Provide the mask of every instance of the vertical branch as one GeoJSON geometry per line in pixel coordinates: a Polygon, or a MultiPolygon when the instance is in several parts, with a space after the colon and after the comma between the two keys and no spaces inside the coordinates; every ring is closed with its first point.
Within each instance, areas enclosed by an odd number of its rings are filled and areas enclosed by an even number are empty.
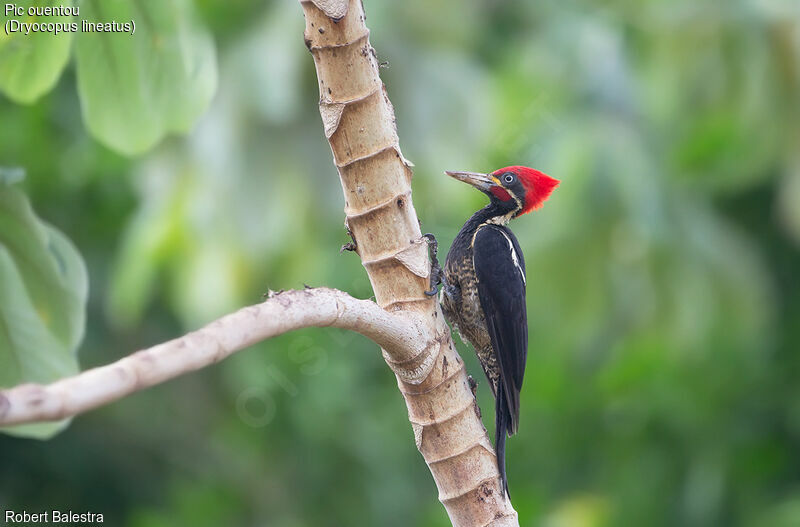
{"type": "Polygon", "coordinates": [[[384,351],[384,357],[397,376],[399,388],[405,399],[416,443],[431,471],[439,491],[439,498],[445,507],[454,526],[518,526],[517,516],[500,485],[494,452],[480,418],[462,360],[456,351],[437,301],[423,294],[429,286],[430,266],[411,197],[411,165],[401,154],[393,109],[379,75],[379,65],[370,42],[361,0],[300,0],[306,18],[305,41],[314,58],[320,91],[319,109],[344,192],[346,222],[368,275],[378,304],[386,310],[422,320],[431,336],[418,357],[401,360],[384,351]]]}

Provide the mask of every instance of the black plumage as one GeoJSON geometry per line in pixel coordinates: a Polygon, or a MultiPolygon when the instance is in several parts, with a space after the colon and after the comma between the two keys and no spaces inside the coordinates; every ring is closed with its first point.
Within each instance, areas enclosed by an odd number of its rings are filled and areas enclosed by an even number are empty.
{"type": "Polygon", "coordinates": [[[527,357],[528,337],[525,264],[519,242],[506,224],[512,218],[538,207],[559,182],[539,172],[523,167],[509,167],[490,174],[452,172],[448,174],[481,190],[489,196],[490,203],[470,217],[454,240],[446,259],[443,271],[442,306],[446,319],[475,350],[496,400],[496,429],[495,446],[502,487],[509,494],[505,467],[505,438],[516,433],[519,425],[520,397],[527,357]]]}

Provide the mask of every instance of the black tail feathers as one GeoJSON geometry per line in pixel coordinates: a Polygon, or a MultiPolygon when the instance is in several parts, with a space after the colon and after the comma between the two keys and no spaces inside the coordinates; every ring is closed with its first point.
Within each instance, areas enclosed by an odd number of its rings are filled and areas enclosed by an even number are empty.
{"type": "Polygon", "coordinates": [[[498,386],[496,397],[496,431],[495,444],[497,464],[500,475],[501,483],[506,494],[510,498],[506,474],[505,457],[505,453],[506,439],[511,426],[511,415],[505,395],[502,381],[498,386]]]}

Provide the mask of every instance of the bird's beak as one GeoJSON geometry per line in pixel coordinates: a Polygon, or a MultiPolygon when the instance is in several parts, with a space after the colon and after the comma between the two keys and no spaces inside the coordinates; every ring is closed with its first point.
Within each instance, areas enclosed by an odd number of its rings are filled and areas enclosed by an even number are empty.
{"type": "Polygon", "coordinates": [[[446,174],[460,181],[467,183],[484,192],[488,192],[491,186],[496,184],[496,180],[493,180],[491,176],[487,174],[470,172],[454,171],[445,171],[446,174]]]}

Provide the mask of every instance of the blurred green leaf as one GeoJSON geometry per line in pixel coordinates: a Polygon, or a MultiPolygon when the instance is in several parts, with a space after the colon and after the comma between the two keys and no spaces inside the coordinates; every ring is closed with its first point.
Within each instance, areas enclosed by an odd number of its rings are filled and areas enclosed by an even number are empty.
{"type": "Polygon", "coordinates": [[[87,126],[96,139],[127,156],[144,152],[170,132],[187,132],[206,109],[216,89],[217,75],[215,51],[212,37],[195,19],[191,2],[184,0],[165,2],[158,0],[142,0],[134,3],[124,0],[88,0],[81,5],[83,18],[91,22],[135,22],[135,33],[83,32],[77,38],[76,57],[79,93],[87,126]]]}
{"type": "Polygon", "coordinates": [[[192,195],[192,178],[180,167],[174,164],[159,167],[155,177],[148,177],[146,172],[139,177],[138,181],[148,199],[143,199],[141,210],[133,217],[127,230],[122,235],[122,242],[108,293],[109,313],[114,324],[120,327],[131,327],[140,321],[142,314],[153,295],[160,270],[176,251],[180,253],[188,239],[185,233],[185,212],[192,195]]]}
{"type": "Polygon", "coordinates": [[[560,503],[556,508],[546,519],[543,523],[543,527],[600,527],[607,524],[608,511],[609,505],[606,499],[601,496],[589,495],[583,495],[579,496],[572,496],[560,503]]]}
{"type": "MultiPolygon", "coordinates": [[[[219,186],[223,179],[215,181],[200,163],[189,162],[168,152],[150,162],[134,177],[143,194],[142,206],[136,213],[122,237],[120,250],[109,290],[109,314],[118,327],[131,327],[140,321],[143,313],[156,293],[165,295],[188,327],[195,327],[238,307],[242,303],[238,298],[243,275],[248,275],[243,246],[234,235],[228,220],[237,213],[220,207],[230,201],[218,199],[231,191],[219,186]],[[158,282],[165,277],[171,286],[163,291],[157,291],[158,282]]],[[[250,298],[254,301],[259,298],[259,293],[250,298]]]]}
{"type": "MultiPolygon", "coordinates": [[[[34,102],[53,87],[59,78],[69,58],[70,48],[74,33],[70,32],[62,32],[56,35],[48,32],[31,32],[26,35],[23,31],[9,35],[4,30],[0,34],[0,91],[16,102],[28,104],[34,102]]],[[[56,16],[36,18],[27,16],[27,9],[31,6],[72,6],[72,0],[59,0],[37,1],[30,0],[17,2],[17,6],[25,9],[26,13],[23,17],[6,16],[4,8],[0,13],[0,25],[4,26],[9,19],[27,23],[41,22],[66,24],[77,21],[77,18],[56,16]]]]}
{"type": "MultiPolygon", "coordinates": [[[[0,181],[0,295],[0,386],[8,387],[27,382],[47,383],[78,372],[76,352],[83,336],[85,323],[85,308],[88,287],[86,270],[80,255],[68,239],[36,216],[24,194],[20,190],[0,181]]],[[[29,437],[48,438],[66,426],[68,421],[4,428],[5,433],[29,437]]]]}

